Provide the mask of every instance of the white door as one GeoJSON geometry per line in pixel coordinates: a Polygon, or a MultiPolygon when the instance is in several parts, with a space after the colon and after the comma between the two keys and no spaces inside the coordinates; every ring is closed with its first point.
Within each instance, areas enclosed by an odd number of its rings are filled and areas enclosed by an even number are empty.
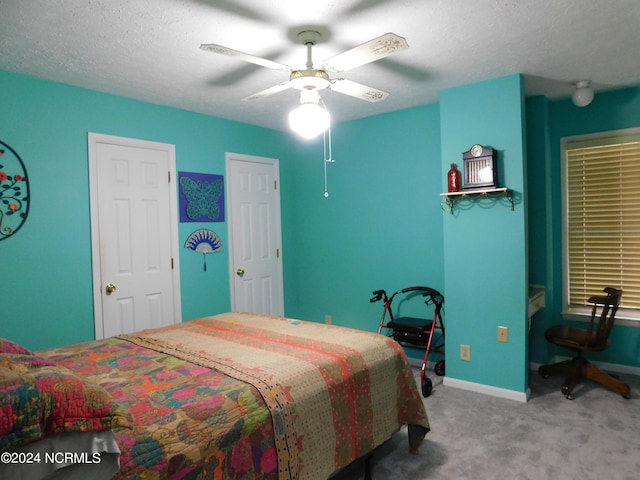
{"type": "Polygon", "coordinates": [[[231,153],[226,153],[228,194],[231,296],[232,310],[277,315],[284,315],[279,184],[279,160],[231,153]]]}
{"type": "Polygon", "coordinates": [[[89,134],[89,152],[91,187],[92,236],[96,338],[105,338],[119,334],[180,322],[179,274],[177,249],[177,212],[175,186],[175,148],[171,145],[93,134],[89,134]]]}

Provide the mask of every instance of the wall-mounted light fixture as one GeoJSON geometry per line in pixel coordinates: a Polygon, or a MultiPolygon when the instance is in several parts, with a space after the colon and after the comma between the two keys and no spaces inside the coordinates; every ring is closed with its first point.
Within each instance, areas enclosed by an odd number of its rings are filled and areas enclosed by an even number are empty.
{"type": "Polygon", "coordinates": [[[574,104],[579,107],[584,107],[590,104],[594,97],[594,91],[590,86],[590,82],[585,80],[586,81],[580,81],[576,83],[576,89],[572,96],[572,100],[574,104]]]}
{"type": "Polygon", "coordinates": [[[328,129],[330,124],[330,115],[328,111],[319,105],[320,97],[317,90],[302,90],[300,96],[301,105],[289,113],[289,122],[290,128],[301,136],[308,139],[314,138],[328,129]]]}

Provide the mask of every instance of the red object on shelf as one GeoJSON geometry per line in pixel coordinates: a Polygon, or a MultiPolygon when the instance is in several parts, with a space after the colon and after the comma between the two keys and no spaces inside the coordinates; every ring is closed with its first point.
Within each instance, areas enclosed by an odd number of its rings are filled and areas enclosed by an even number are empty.
{"type": "Polygon", "coordinates": [[[455,192],[459,192],[461,187],[461,174],[457,167],[455,163],[452,163],[450,169],[448,173],[448,192],[450,193],[455,192]]]}

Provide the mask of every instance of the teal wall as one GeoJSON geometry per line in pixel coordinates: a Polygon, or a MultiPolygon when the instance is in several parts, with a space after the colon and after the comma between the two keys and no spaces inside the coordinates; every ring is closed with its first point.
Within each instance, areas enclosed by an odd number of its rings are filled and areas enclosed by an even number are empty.
{"type": "MultiPolygon", "coordinates": [[[[561,141],[563,137],[640,127],[640,88],[629,88],[596,94],[592,104],[583,108],[575,107],[569,99],[550,101],[541,97],[529,99],[527,103],[527,128],[537,142],[529,141],[530,213],[536,208],[537,218],[530,214],[530,265],[535,266],[535,277],[530,278],[533,282],[542,284],[546,278],[547,292],[547,308],[534,316],[531,333],[532,349],[531,360],[537,363],[545,363],[554,354],[566,355],[566,351],[551,349],[541,338],[542,333],[550,325],[561,321],[563,280],[562,261],[561,141]],[[536,171],[531,164],[532,158],[536,158],[536,171]]],[[[611,339],[614,346],[601,354],[590,356],[594,359],[610,363],[638,367],[640,363],[640,328],[631,326],[615,325],[611,339]]]]}
{"type": "MultiPolygon", "coordinates": [[[[15,237],[0,242],[0,335],[38,349],[90,340],[94,337],[87,150],[87,132],[92,132],[176,144],[177,170],[224,174],[225,151],[280,158],[285,308],[287,316],[319,321],[332,314],[334,323],[375,331],[383,305],[368,302],[372,290],[383,288],[391,292],[413,284],[426,284],[444,292],[448,342],[447,374],[459,379],[521,391],[526,387],[526,283],[546,284],[549,306],[536,316],[530,334],[530,361],[545,362],[552,353],[541,338],[544,327],[559,318],[562,283],[560,257],[561,250],[559,137],[640,125],[640,95],[637,88],[597,95],[591,107],[576,109],[567,100],[528,99],[524,130],[521,79],[518,75],[442,92],[442,102],[336,125],[333,129],[333,164],[328,165],[329,197],[325,199],[322,142],[301,142],[290,134],[155,105],[0,71],[0,139],[12,146],[25,160],[31,182],[32,203],[29,219],[15,237]],[[475,142],[498,148],[501,181],[521,194],[514,212],[502,204],[487,208],[475,206],[453,217],[439,208],[447,169],[475,142]],[[476,277],[466,275],[469,247],[493,252],[475,263],[476,277]],[[459,359],[459,343],[472,345],[472,362],[463,364],[459,359]],[[510,327],[510,343],[497,344],[497,325],[510,327]],[[529,231],[529,272],[526,263],[526,227],[529,231]],[[527,159],[523,156],[526,129],[527,159]]],[[[228,262],[226,253],[208,256],[206,273],[202,271],[202,257],[183,248],[180,255],[183,320],[229,310],[228,262]]],[[[639,328],[615,327],[616,348],[607,361],[639,367],[639,328]]],[[[180,243],[196,228],[211,228],[227,243],[227,223],[179,225],[180,243]]]]}
{"type": "MultiPolygon", "coordinates": [[[[437,105],[420,107],[391,115],[392,126],[382,117],[353,122],[334,128],[333,145],[335,163],[328,166],[330,197],[325,199],[322,142],[299,142],[288,134],[0,71],[0,138],[12,146],[25,161],[31,183],[32,201],[29,219],[17,235],[0,243],[1,287],[5,299],[0,318],[1,335],[37,349],[90,340],[94,337],[87,148],[87,132],[92,132],[176,144],[177,170],[224,174],[225,151],[280,158],[286,314],[321,322],[328,313],[336,323],[375,331],[382,306],[368,303],[371,291],[379,288],[398,289],[411,284],[427,284],[441,289],[443,284],[441,213],[435,192],[439,190],[440,177],[439,122],[437,105]]],[[[202,257],[184,249],[180,255],[183,320],[229,310],[228,260],[225,253],[209,256],[207,273],[202,270],[202,257]]],[[[196,228],[212,228],[226,243],[227,223],[179,225],[180,243],[196,228]]]]}
{"type": "MultiPolygon", "coordinates": [[[[225,174],[225,151],[280,158],[286,164],[292,156],[284,133],[109,95],[0,71],[0,138],[18,152],[26,165],[30,180],[31,202],[29,217],[16,235],[0,242],[0,289],[2,296],[0,315],[0,335],[22,343],[33,349],[38,349],[94,339],[87,146],[87,133],[92,132],[176,144],[177,170],[217,174],[225,174]]],[[[183,320],[230,310],[227,253],[209,255],[207,272],[203,271],[202,256],[181,248],[180,258],[183,320]]],[[[183,243],[189,234],[198,228],[212,228],[226,245],[227,223],[182,223],[179,227],[179,242],[183,243]]]]}
{"type": "Polygon", "coordinates": [[[336,125],[332,133],[332,150],[335,163],[327,165],[329,197],[324,198],[323,151],[309,150],[300,158],[295,171],[295,197],[283,199],[296,205],[295,221],[287,226],[284,234],[290,245],[286,250],[285,269],[286,313],[290,316],[324,322],[325,315],[332,315],[333,323],[375,331],[382,313],[382,303],[369,303],[372,290],[383,289],[392,292],[413,285],[426,285],[440,290],[444,288],[443,261],[442,215],[438,195],[441,179],[439,121],[438,105],[429,105],[336,125]]]}
{"type": "MultiPolygon", "coordinates": [[[[545,319],[554,317],[551,313],[554,294],[557,290],[561,296],[561,283],[555,284],[553,274],[553,256],[546,253],[553,251],[552,218],[552,205],[548,200],[552,187],[552,178],[548,173],[550,169],[551,157],[549,132],[550,124],[549,99],[539,96],[526,100],[527,152],[528,229],[529,277],[529,284],[545,286],[547,308],[542,309],[531,318],[529,336],[530,361],[536,363],[546,363],[551,357],[550,347],[544,336],[544,331],[551,325],[545,319]]],[[[559,182],[559,174],[553,179],[559,182]]]]}
{"type": "MultiPolygon", "coordinates": [[[[440,104],[443,172],[452,162],[462,167],[462,153],[477,143],[498,150],[499,184],[513,190],[517,200],[514,212],[503,203],[479,203],[444,216],[444,242],[445,290],[447,297],[447,377],[522,392],[528,388],[527,337],[527,286],[525,155],[523,83],[520,74],[443,91],[440,104]],[[498,325],[509,328],[509,340],[506,344],[497,341],[498,325]],[[471,346],[471,361],[460,360],[460,348],[462,344],[471,346]]],[[[442,192],[447,190],[444,175],[441,181],[442,192]]]]}

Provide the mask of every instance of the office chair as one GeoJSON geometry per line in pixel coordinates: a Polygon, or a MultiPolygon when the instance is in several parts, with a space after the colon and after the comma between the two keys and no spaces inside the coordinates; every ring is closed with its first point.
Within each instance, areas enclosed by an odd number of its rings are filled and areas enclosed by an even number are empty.
{"type": "Polygon", "coordinates": [[[626,399],[630,399],[630,387],[625,383],[603,372],[597,367],[584,358],[583,353],[588,352],[598,352],[606,350],[610,344],[609,335],[615,322],[615,316],[621,301],[623,290],[607,287],[603,289],[606,295],[600,296],[593,296],[587,301],[593,304],[590,321],[587,329],[564,325],[558,325],[551,327],[545,331],[545,338],[552,344],[571,349],[578,353],[575,358],[557,363],[540,366],[538,371],[543,378],[547,378],[551,375],[560,374],[566,377],[561,391],[567,399],[573,399],[573,389],[583,379],[593,380],[614,391],[621,394],[626,399]]]}

